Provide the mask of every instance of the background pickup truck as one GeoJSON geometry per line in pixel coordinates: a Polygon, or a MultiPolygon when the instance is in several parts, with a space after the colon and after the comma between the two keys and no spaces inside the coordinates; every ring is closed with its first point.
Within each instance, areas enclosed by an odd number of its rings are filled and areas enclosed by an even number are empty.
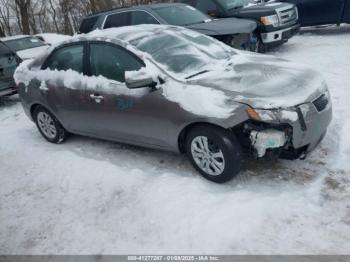
{"type": "Polygon", "coordinates": [[[298,13],[294,4],[277,2],[267,3],[249,3],[245,0],[175,0],[176,2],[180,2],[188,4],[213,17],[220,18],[234,17],[251,19],[256,21],[258,25],[255,31],[256,39],[257,37],[256,51],[264,52],[267,48],[285,43],[290,38],[299,30],[300,26],[298,19],[298,13]]]}
{"type": "Polygon", "coordinates": [[[281,2],[287,2],[295,4],[298,8],[300,21],[302,26],[309,26],[331,24],[350,23],[350,0],[281,0],[281,2]]]}

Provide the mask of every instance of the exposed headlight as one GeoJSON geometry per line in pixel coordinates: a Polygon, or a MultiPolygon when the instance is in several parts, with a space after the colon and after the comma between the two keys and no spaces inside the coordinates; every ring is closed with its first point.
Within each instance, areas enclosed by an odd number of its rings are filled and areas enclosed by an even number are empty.
{"type": "Polygon", "coordinates": [[[277,15],[271,15],[269,16],[265,16],[260,18],[261,23],[265,25],[273,25],[275,27],[279,26],[279,19],[277,15]]]}
{"type": "Polygon", "coordinates": [[[298,115],[296,111],[294,110],[283,109],[269,110],[257,109],[249,108],[248,107],[247,112],[250,118],[259,121],[270,122],[279,121],[283,121],[294,122],[298,120],[298,115]]]}
{"type": "Polygon", "coordinates": [[[265,110],[249,108],[247,110],[248,116],[251,118],[258,121],[273,121],[278,119],[278,117],[275,111],[271,110],[265,110]]]}

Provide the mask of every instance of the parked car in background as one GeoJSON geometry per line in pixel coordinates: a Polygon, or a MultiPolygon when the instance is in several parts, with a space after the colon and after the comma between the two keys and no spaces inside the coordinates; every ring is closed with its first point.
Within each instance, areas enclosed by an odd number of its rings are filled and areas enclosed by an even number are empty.
{"type": "Polygon", "coordinates": [[[59,43],[69,39],[71,36],[61,34],[53,33],[42,33],[34,35],[42,41],[50,45],[58,44],[59,43]]]}
{"type": "Polygon", "coordinates": [[[281,0],[281,2],[286,2],[295,4],[298,8],[299,14],[299,18],[302,26],[311,26],[320,25],[333,24],[350,23],[350,0],[281,0]]]}
{"type": "Polygon", "coordinates": [[[46,55],[31,61],[24,61],[16,71],[15,76],[22,104],[26,113],[36,124],[43,137],[53,143],[61,143],[68,132],[131,144],[187,154],[194,167],[207,179],[220,183],[230,180],[240,172],[243,152],[258,157],[271,156],[290,159],[304,157],[316,147],[324,137],[332,116],[332,105],[327,85],[317,72],[274,57],[236,50],[212,38],[182,27],[159,25],[140,25],[95,31],[90,34],[76,37],[53,49],[46,55]]]}
{"type": "Polygon", "coordinates": [[[213,37],[231,46],[239,49],[252,50],[256,50],[256,38],[252,36],[257,26],[255,21],[244,19],[229,18],[225,19],[213,19],[207,15],[199,11],[191,6],[177,3],[164,4],[144,5],[127,8],[122,8],[96,14],[87,17],[83,19],[80,28],[80,33],[87,33],[95,29],[103,29],[123,26],[145,24],[166,24],[186,27],[193,30],[213,37]]]}
{"type": "Polygon", "coordinates": [[[0,40],[2,41],[23,60],[28,59],[34,58],[49,47],[49,45],[41,40],[34,36],[24,35],[17,35],[19,36],[14,36],[2,38],[0,40]]]}
{"type": "Polygon", "coordinates": [[[177,2],[186,3],[215,18],[225,18],[230,17],[254,19],[258,25],[255,32],[257,39],[257,48],[260,52],[264,52],[268,48],[280,45],[284,43],[296,33],[298,32],[300,25],[298,21],[298,15],[296,7],[293,4],[276,2],[272,3],[259,3],[255,4],[251,3],[247,4],[247,0],[174,0],[177,2]]]}
{"type": "Polygon", "coordinates": [[[2,96],[15,94],[17,89],[13,78],[13,73],[14,75],[15,70],[22,60],[11,50],[2,42],[0,40],[0,97],[2,96]]]}

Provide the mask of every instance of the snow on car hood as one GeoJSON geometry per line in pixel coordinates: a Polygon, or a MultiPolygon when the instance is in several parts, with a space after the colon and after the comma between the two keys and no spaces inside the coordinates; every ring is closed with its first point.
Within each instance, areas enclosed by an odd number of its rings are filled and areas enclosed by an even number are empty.
{"type": "Polygon", "coordinates": [[[32,59],[37,57],[38,56],[43,52],[49,48],[49,46],[47,45],[43,46],[28,49],[22,50],[16,52],[19,57],[24,60],[28,59],[32,59]]]}
{"type": "Polygon", "coordinates": [[[312,101],[323,93],[327,91],[327,86],[322,76],[315,71],[297,64],[271,56],[254,54],[254,55],[243,52],[239,52],[225,68],[215,68],[211,71],[205,74],[199,75],[191,80],[192,84],[203,85],[225,90],[226,94],[236,101],[246,103],[253,107],[265,109],[282,108],[292,107],[301,104],[312,101]]]}

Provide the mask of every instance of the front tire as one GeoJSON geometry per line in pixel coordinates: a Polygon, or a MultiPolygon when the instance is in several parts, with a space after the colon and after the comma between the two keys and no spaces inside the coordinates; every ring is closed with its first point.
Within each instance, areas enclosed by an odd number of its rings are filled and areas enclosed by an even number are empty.
{"type": "Polygon", "coordinates": [[[186,139],[186,152],[192,164],[199,173],[208,180],[218,183],[224,183],[234,178],[240,172],[242,159],[241,147],[233,133],[221,128],[213,126],[199,126],[190,130],[186,139]]]}
{"type": "Polygon", "coordinates": [[[66,139],[67,133],[66,131],[54,115],[42,106],[39,106],[34,110],[33,117],[36,124],[42,136],[49,142],[58,144],[62,142],[66,139]]]}
{"type": "Polygon", "coordinates": [[[267,50],[266,46],[263,43],[259,35],[254,36],[256,37],[256,42],[251,46],[250,51],[251,51],[258,53],[265,53],[267,50]]]}

